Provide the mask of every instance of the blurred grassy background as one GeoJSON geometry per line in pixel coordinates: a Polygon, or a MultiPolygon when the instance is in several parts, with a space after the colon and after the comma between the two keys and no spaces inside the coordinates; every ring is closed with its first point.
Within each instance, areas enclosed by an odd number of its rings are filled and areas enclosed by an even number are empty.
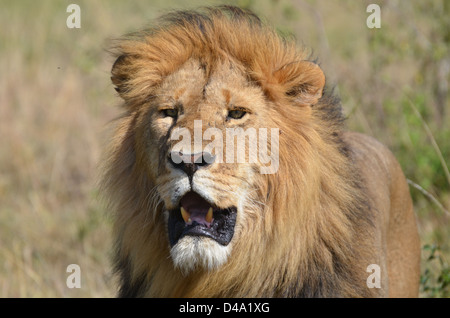
{"type": "MultiPolygon", "coordinates": [[[[108,123],[120,113],[119,101],[109,80],[112,61],[105,50],[110,39],[145,26],[149,21],[169,9],[219,4],[223,1],[182,1],[49,1],[2,1],[0,6],[0,297],[107,297],[116,295],[110,269],[110,223],[97,199],[95,176],[100,153],[109,135],[108,123]],[[81,289],[69,289],[66,285],[66,267],[73,262],[81,266],[81,289]],[[81,29],[66,28],[67,7],[71,2],[81,6],[81,29]]],[[[392,149],[410,181],[423,249],[421,297],[450,297],[450,261],[450,176],[447,169],[450,164],[450,112],[449,107],[450,53],[450,4],[447,0],[413,1],[236,0],[226,2],[252,9],[284,34],[292,34],[304,45],[313,49],[328,77],[341,97],[350,128],[374,136],[392,149]],[[381,5],[381,29],[366,28],[366,7],[371,1],[381,5]]]]}

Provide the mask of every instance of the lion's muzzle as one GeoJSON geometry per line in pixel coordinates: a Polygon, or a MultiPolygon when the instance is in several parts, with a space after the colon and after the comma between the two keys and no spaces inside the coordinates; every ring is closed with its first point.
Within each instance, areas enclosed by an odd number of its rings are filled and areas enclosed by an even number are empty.
{"type": "Polygon", "coordinates": [[[192,178],[194,173],[200,168],[205,168],[214,163],[215,157],[211,154],[206,152],[202,152],[197,154],[184,154],[180,152],[171,152],[168,158],[169,163],[175,168],[183,171],[187,174],[190,179],[192,178]]]}
{"type": "Polygon", "coordinates": [[[169,211],[168,228],[169,240],[172,248],[183,236],[204,236],[212,239],[224,246],[228,245],[233,237],[236,220],[237,211],[237,207],[230,207],[225,209],[221,209],[209,203],[197,193],[190,191],[182,197],[178,208],[169,211]]]}

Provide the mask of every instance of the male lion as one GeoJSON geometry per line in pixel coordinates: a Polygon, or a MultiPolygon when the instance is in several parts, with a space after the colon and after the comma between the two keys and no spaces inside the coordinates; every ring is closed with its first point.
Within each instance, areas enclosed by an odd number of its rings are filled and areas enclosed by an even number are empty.
{"type": "Polygon", "coordinates": [[[117,42],[115,62],[112,69],[112,81],[124,102],[125,114],[118,121],[118,127],[104,161],[102,187],[114,216],[115,268],[120,278],[120,296],[125,297],[400,297],[418,296],[419,279],[419,239],[407,183],[399,165],[388,149],[368,136],[344,131],[341,107],[337,98],[324,89],[325,77],[319,66],[308,59],[307,54],[263,24],[254,14],[235,7],[224,6],[196,11],[173,12],[161,18],[157,26],[128,36],[117,42]],[[258,135],[257,154],[269,153],[275,160],[271,171],[262,173],[262,168],[268,166],[267,156],[254,156],[255,141],[250,142],[250,128],[263,133],[258,135]],[[173,135],[181,129],[201,137],[200,147],[184,135],[184,146],[179,148],[181,138],[173,135]],[[230,129],[242,132],[246,143],[234,143],[224,137],[230,129]],[[233,160],[234,150],[244,151],[243,160],[233,160]],[[214,128],[214,138],[206,136],[207,128],[214,128]],[[214,140],[220,141],[212,149],[204,146],[214,140]]]}

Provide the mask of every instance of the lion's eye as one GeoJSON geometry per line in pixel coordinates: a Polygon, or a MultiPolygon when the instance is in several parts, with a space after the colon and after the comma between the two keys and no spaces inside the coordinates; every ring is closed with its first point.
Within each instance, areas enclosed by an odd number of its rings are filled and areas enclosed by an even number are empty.
{"type": "Polygon", "coordinates": [[[239,109],[233,109],[235,110],[230,110],[228,113],[228,117],[234,119],[241,119],[246,113],[246,111],[239,109]]]}
{"type": "Polygon", "coordinates": [[[177,117],[178,113],[178,110],[174,108],[169,108],[171,109],[163,109],[162,112],[165,117],[170,117],[174,118],[177,117]]]}

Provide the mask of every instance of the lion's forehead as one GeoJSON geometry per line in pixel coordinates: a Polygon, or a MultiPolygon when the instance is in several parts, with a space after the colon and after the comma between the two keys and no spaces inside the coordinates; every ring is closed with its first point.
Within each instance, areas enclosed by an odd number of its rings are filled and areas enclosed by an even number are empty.
{"type": "Polygon", "coordinates": [[[220,116],[226,112],[226,108],[231,106],[260,107],[264,106],[264,96],[262,90],[248,81],[247,77],[241,68],[229,62],[217,63],[209,74],[204,64],[198,60],[194,59],[190,59],[175,71],[164,79],[157,95],[159,103],[169,104],[181,104],[184,110],[202,114],[220,111],[220,116]]]}

